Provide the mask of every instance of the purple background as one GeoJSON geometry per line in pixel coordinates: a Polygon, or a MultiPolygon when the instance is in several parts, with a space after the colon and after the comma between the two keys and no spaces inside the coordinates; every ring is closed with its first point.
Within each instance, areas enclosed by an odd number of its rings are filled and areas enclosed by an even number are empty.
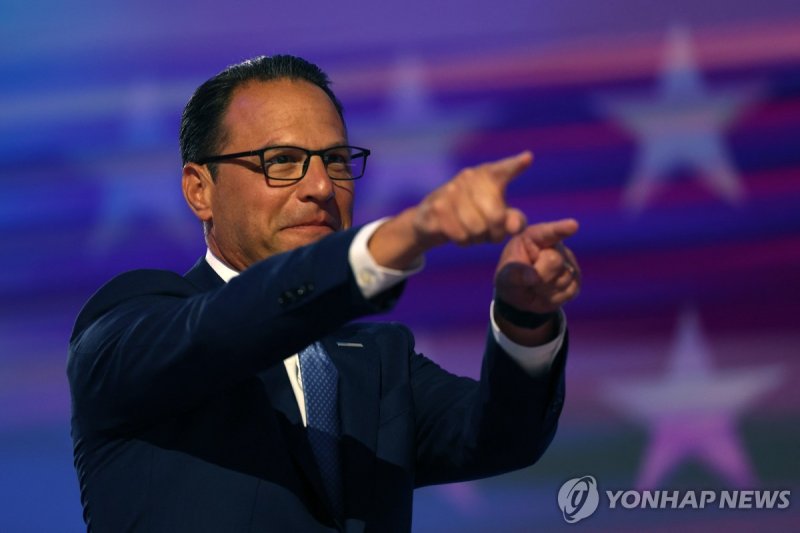
{"type": "MultiPolygon", "coordinates": [[[[416,531],[673,530],[781,531],[796,528],[800,493],[800,327],[800,5],[795,0],[727,1],[542,0],[523,2],[408,1],[378,6],[370,2],[199,3],[144,0],[126,5],[106,2],[5,2],[0,9],[0,387],[0,531],[79,531],[83,528],[69,436],[69,395],[64,371],[67,341],[74,317],[87,297],[112,275],[138,266],[186,270],[204,250],[201,231],[180,198],[177,135],[179,113],[195,86],[227,65],[253,55],[287,52],[305,56],[328,70],[345,105],[352,143],[373,148],[367,175],[357,186],[356,220],[363,223],[415,202],[463,167],[531,148],[536,155],[535,165],[508,188],[509,200],[535,221],[574,216],[583,226],[570,242],[584,270],[584,292],[566,308],[573,341],[568,370],[568,396],[559,432],[546,457],[534,468],[484,481],[418,491],[413,525],[416,531]],[[563,482],[584,475],[595,475],[601,489],[793,489],[790,510],[609,510],[604,496],[597,514],[576,525],[566,525],[555,498],[563,482]]],[[[417,333],[419,349],[453,371],[476,375],[486,323],[493,270],[499,246],[445,247],[429,255],[426,270],[412,280],[398,308],[387,318],[405,321],[417,333]]]]}

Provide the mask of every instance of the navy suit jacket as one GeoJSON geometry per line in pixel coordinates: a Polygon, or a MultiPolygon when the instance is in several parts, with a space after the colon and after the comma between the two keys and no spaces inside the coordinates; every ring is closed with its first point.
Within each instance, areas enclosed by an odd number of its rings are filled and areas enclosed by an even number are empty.
{"type": "Polygon", "coordinates": [[[399,286],[367,301],[354,280],[347,256],[354,229],[260,262],[225,284],[202,259],[184,277],[168,271],[140,270],[118,276],[98,291],[81,310],[71,339],[68,369],[72,400],[72,436],[85,520],[90,531],[105,532],[395,531],[410,531],[413,488],[424,485],[477,479],[533,464],[552,440],[562,403],[566,342],[550,370],[529,376],[488,336],[480,381],[454,376],[415,351],[412,334],[401,324],[350,324],[351,320],[390,308],[403,288],[399,286]],[[320,338],[338,369],[346,517],[333,517],[282,360],[320,338]]]}

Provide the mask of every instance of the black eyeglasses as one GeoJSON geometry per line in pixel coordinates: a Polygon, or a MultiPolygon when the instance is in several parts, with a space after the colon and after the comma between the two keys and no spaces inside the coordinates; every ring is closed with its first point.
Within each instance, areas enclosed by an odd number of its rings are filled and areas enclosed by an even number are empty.
{"type": "Polygon", "coordinates": [[[333,180],[354,180],[363,176],[366,166],[366,161],[371,152],[367,149],[352,146],[342,145],[319,150],[309,150],[294,146],[269,146],[257,150],[205,157],[195,162],[199,164],[205,164],[243,157],[256,156],[260,158],[261,166],[265,177],[272,180],[287,181],[299,181],[305,176],[309,167],[311,157],[315,155],[320,157],[326,169],[328,176],[333,180]]]}

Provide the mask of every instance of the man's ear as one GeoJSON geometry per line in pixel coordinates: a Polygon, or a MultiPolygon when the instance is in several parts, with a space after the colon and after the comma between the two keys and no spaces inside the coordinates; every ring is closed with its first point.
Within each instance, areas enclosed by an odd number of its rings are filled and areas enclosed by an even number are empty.
{"type": "Polygon", "coordinates": [[[213,217],[213,189],[215,185],[209,171],[207,166],[190,162],[184,165],[182,173],[182,188],[183,194],[190,208],[199,219],[205,223],[211,221],[213,217]]]}

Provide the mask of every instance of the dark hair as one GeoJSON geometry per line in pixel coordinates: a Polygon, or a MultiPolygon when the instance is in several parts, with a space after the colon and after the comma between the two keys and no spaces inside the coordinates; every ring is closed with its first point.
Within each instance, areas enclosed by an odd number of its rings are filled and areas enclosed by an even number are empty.
{"type": "MultiPolygon", "coordinates": [[[[222,120],[230,102],[235,89],[251,81],[268,81],[281,79],[304,80],[321,88],[330,98],[343,122],[343,107],[330,88],[329,76],[316,65],[302,58],[290,55],[258,56],[256,57],[228,67],[199,86],[185,107],[181,118],[180,137],[180,147],[183,164],[213,155],[220,146],[224,144],[227,133],[222,126],[222,120]]],[[[210,165],[212,177],[215,169],[210,165]]]]}

